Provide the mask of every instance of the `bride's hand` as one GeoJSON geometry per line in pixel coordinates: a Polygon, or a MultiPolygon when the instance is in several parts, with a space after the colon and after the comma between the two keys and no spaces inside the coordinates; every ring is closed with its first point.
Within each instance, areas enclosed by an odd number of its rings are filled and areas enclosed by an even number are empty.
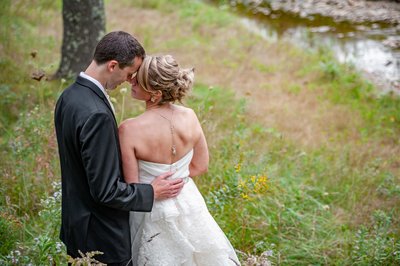
{"type": "Polygon", "coordinates": [[[175,173],[171,172],[168,172],[155,178],[153,182],[150,184],[153,186],[154,194],[154,198],[157,200],[170,198],[175,197],[177,196],[183,187],[184,184],[183,179],[180,178],[169,180],[166,179],[175,173]]]}

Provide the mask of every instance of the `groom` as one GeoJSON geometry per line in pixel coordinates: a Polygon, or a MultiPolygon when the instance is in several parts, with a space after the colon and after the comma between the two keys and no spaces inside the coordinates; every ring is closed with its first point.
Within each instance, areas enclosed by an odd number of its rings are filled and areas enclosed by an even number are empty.
{"type": "Polygon", "coordinates": [[[63,92],[57,102],[55,112],[55,123],[60,159],[62,179],[62,220],[60,237],[67,247],[67,253],[74,258],[79,256],[79,252],[97,251],[104,252],[95,259],[110,265],[130,265],[131,251],[129,219],[129,211],[151,211],[154,199],[163,199],[176,196],[181,190],[183,183],[181,179],[171,181],[166,179],[170,173],[157,177],[152,184],[128,184],[124,182],[121,164],[121,155],[120,151],[117,126],[112,105],[105,89],[114,89],[124,81],[135,82],[135,75],[145,55],[144,49],[134,37],[124,31],[110,32],[102,38],[96,47],[93,60],[85,72],[81,72],[74,83],[63,92]]]}

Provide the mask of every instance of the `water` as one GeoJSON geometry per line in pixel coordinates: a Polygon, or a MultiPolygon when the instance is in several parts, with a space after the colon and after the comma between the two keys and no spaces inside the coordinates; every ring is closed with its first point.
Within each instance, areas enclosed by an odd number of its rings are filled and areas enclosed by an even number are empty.
{"type": "Polygon", "coordinates": [[[274,41],[281,39],[288,40],[299,46],[309,49],[313,49],[323,45],[331,49],[339,62],[351,64],[378,88],[380,92],[384,93],[393,92],[400,95],[400,49],[395,49],[385,45],[384,43],[388,38],[399,39],[398,29],[393,26],[374,23],[353,24],[348,22],[336,22],[330,18],[319,16],[309,16],[303,17],[293,14],[276,11],[267,15],[260,12],[255,13],[244,7],[237,6],[232,8],[241,15],[241,22],[248,29],[260,35],[267,40],[274,41]]]}

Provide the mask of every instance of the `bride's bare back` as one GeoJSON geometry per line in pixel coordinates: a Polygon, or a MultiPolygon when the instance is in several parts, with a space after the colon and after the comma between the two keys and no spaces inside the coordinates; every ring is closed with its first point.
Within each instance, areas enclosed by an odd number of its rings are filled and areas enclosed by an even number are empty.
{"type": "Polygon", "coordinates": [[[169,104],[163,106],[148,110],[138,117],[124,121],[120,127],[120,141],[124,170],[125,179],[129,182],[138,182],[137,165],[137,160],[141,160],[165,164],[170,164],[177,161],[193,149],[194,153],[192,161],[190,165],[190,174],[192,177],[204,173],[208,167],[208,151],[206,141],[200,124],[195,113],[192,109],[181,106],[169,104]],[[172,151],[174,145],[176,152],[174,156],[172,151]],[[171,124],[173,131],[171,133],[171,124]]]}

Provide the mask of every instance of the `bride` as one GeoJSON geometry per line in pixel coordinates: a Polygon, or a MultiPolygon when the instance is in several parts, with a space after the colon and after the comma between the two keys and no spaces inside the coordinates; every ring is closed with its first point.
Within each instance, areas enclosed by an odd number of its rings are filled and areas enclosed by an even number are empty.
{"type": "Polygon", "coordinates": [[[146,111],[138,117],[129,119],[123,122],[119,129],[124,175],[127,183],[151,183],[154,178],[162,173],[169,172],[175,172],[170,178],[183,178],[186,183],[177,197],[165,200],[155,201],[151,213],[136,213],[131,216],[131,228],[133,265],[159,266],[164,265],[201,265],[205,266],[226,265],[241,265],[232,246],[209,212],[205,203],[192,178],[207,172],[209,157],[206,140],[198,119],[193,110],[173,103],[181,100],[192,86],[194,75],[193,69],[181,69],[172,56],[149,56],[145,57],[136,77],[132,79],[132,87],[131,92],[132,98],[146,102],[146,111]]]}

